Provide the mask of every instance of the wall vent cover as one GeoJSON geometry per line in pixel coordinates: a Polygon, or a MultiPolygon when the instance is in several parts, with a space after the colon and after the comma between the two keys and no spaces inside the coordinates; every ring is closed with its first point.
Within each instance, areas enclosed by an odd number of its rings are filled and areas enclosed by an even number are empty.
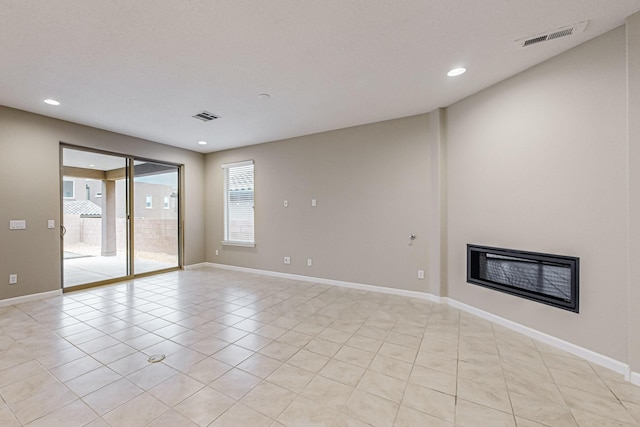
{"type": "Polygon", "coordinates": [[[217,119],[221,118],[220,117],[214,114],[207,111],[202,111],[192,116],[194,118],[207,122],[217,119]]]}
{"type": "Polygon", "coordinates": [[[521,39],[515,41],[518,47],[525,47],[560,38],[583,32],[588,24],[588,21],[583,21],[578,23],[570,25],[550,31],[521,39]]]}

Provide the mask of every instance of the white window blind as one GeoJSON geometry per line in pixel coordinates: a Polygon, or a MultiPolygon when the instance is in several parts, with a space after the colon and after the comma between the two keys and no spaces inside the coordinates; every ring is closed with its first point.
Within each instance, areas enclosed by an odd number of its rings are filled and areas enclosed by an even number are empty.
{"type": "Polygon", "coordinates": [[[225,235],[223,243],[253,246],[254,242],[254,165],[253,160],[226,164],[221,165],[224,171],[224,207],[225,211],[224,222],[225,235]]]}

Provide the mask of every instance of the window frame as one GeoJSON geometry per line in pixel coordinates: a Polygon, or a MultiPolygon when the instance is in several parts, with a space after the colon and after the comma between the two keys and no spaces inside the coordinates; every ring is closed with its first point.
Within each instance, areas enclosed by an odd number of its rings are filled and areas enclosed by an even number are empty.
{"type": "Polygon", "coordinates": [[[64,179],[63,177],[63,199],[72,200],[76,199],[75,198],[75,180],[73,179],[64,179]],[[65,196],[65,183],[67,182],[71,182],[71,196],[65,196]]]}
{"type": "Polygon", "coordinates": [[[224,220],[223,225],[224,233],[222,245],[234,246],[255,247],[255,164],[253,160],[239,161],[241,162],[226,163],[221,165],[223,172],[223,198],[224,220]],[[230,212],[230,200],[231,198],[229,186],[229,175],[234,168],[245,168],[251,166],[251,175],[252,180],[251,197],[252,204],[251,209],[251,240],[232,239],[232,232],[230,229],[231,221],[234,219],[229,218],[230,212]]]}

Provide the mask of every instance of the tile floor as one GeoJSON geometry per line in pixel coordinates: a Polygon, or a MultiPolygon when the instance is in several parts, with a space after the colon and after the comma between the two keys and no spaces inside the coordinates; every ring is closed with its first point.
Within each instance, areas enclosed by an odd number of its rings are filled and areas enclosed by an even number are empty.
{"type": "Polygon", "coordinates": [[[0,426],[194,426],[231,427],[390,426],[492,426],[640,426],[640,388],[625,382],[622,376],[451,307],[422,300],[207,268],[178,272],[67,294],[60,297],[0,308],[0,426]],[[147,363],[149,355],[166,354],[163,362],[147,363]]]}

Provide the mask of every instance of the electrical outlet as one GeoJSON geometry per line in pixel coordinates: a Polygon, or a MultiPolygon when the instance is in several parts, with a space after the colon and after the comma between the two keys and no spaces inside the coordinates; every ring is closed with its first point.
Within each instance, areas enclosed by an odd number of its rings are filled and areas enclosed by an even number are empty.
{"type": "Polygon", "coordinates": [[[317,201],[316,199],[312,199],[311,201],[311,205],[312,207],[316,207],[317,205],[317,201]]]}
{"type": "Polygon", "coordinates": [[[284,204],[283,202],[284,207],[288,207],[288,200],[284,200],[284,204]]]}
{"type": "Polygon", "coordinates": [[[219,251],[217,248],[215,251],[215,255],[218,256],[219,256],[219,251]]]}
{"type": "Polygon", "coordinates": [[[291,258],[287,256],[285,256],[284,259],[284,264],[290,264],[291,262],[291,258]]]}
{"type": "Polygon", "coordinates": [[[310,258],[308,259],[307,260],[307,265],[308,267],[312,267],[312,259],[310,258]]]}
{"type": "Polygon", "coordinates": [[[10,274],[9,277],[9,284],[17,284],[18,276],[17,274],[10,274]]]}
{"type": "Polygon", "coordinates": [[[417,278],[420,279],[424,279],[424,270],[418,270],[417,273],[417,278]]]}

